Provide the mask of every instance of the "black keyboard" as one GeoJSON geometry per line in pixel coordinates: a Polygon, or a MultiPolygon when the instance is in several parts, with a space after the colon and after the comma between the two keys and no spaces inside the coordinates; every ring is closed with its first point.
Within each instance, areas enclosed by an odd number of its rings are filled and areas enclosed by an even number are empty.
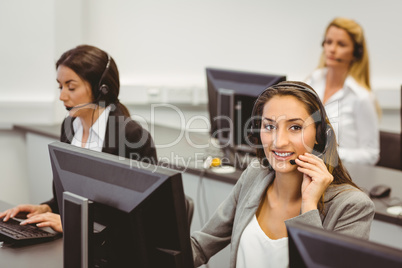
{"type": "Polygon", "coordinates": [[[10,218],[6,223],[0,218],[0,241],[3,241],[7,243],[14,244],[27,244],[38,243],[46,241],[53,240],[60,235],[56,232],[49,232],[32,225],[20,225],[20,222],[14,219],[10,218]]]}

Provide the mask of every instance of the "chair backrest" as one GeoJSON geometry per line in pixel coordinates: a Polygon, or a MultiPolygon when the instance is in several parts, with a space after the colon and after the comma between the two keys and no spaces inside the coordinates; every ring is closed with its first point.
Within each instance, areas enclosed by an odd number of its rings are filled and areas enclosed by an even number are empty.
{"type": "Polygon", "coordinates": [[[380,131],[380,159],[376,166],[381,166],[396,169],[402,170],[401,147],[401,133],[395,133],[380,131]]]}
{"type": "Polygon", "coordinates": [[[382,131],[380,131],[380,159],[376,166],[382,166],[402,170],[402,86],[401,84],[400,95],[400,133],[393,133],[382,131]]]}
{"type": "Polygon", "coordinates": [[[185,197],[186,199],[186,207],[188,219],[188,225],[190,229],[192,221],[192,220],[194,212],[194,203],[192,198],[186,195],[185,197]]]}

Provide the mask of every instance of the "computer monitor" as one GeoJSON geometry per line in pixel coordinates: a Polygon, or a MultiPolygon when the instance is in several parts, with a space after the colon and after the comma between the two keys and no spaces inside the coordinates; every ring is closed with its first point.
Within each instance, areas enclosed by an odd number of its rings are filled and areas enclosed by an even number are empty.
{"type": "Polygon", "coordinates": [[[402,267],[402,250],[400,250],[365,240],[314,227],[302,224],[287,224],[289,248],[289,268],[341,267],[343,268],[354,267],[384,267],[391,268],[402,267]]]}
{"type": "Polygon", "coordinates": [[[208,101],[211,129],[210,133],[212,138],[216,138],[221,146],[230,148],[235,151],[254,152],[248,141],[247,135],[247,129],[250,122],[251,115],[254,104],[259,95],[267,88],[287,79],[285,75],[263,74],[211,68],[206,68],[207,85],[208,93],[208,101]]]}
{"type": "Polygon", "coordinates": [[[93,151],[59,142],[49,143],[49,149],[54,179],[55,188],[63,224],[64,236],[64,267],[142,267],[193,267],[193,263],[188,222],[181,173],[162,167],[123,158],[114,155],[93,151]]]}

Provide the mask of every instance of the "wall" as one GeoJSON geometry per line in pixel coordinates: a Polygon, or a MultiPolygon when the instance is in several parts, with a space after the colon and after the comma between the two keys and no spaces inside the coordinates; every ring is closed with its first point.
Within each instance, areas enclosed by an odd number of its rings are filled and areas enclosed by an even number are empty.
{"type": "Polygon", "coordinates": [[[55,76],[55,62],[62,52],[82,42],[82,36],[81,29],[84,22],[81,18],[82,4],[80,0],[63,1],[59,0],[43,0],[39,1],[21,0],[12,1],[0,0],[0,32],[2,41],[0,43],[0,71],[1,75],[0,84],[0,124],[21,123],[38,123],[47,124],[60,121],[64,113],[61,105],[58,100],[58,91],[55,76]]]}
{"type": "MultiPolygon", "coordinates": [[[[391,116],[383,119],[399,133],[399,112],[394,111],[400,107],[399,89],[402,83],[402,36],[400,32],[402,2],[397,0],[369,1],[361,0],[332,2],[316,0],[303,1],[291,0],[206,0],[202,1],[168,0],[161,1],[97,0],[40,0],[0,0],[0,74],[0,144],[5,144],[0,153],[2,176],[1,188],[13,190],[13,192],[3,190],[11,202],[16,202],[15,196],[26,181],[26,168],[14,159],[25,157],[23,135],[10,130],[13,124],[59,124],[65,113],[59,100],[54,64],[62,52],[79,44],[86,43],[98,46],[111,54],[118,64],[122,81],[121,98],[122,102],[139,107],[138,112],[146,117],[149,113],[148,103],[174,103],[183,105],[186,118],[199,114],[207,116],[206,107],[205,70],[206,66],[258,72],[286,74],[289,79],[304,79],[317,64],[325,26],[335,15],[355,18],[365,28],[371,59],[372,84],[381,104],[391,116]]],[[[157,120],[162,123],[177,126],[176,112],[172,110],[157,120]]]]}
{"type": "Polygon", "coordinates": [[[0,74],[0,123],[59,123],[65,112],[58,100],[58,91],[55,76],[54,63],[63,51],[82,43],[93,44],[109,52],[116,60],[120,70],[122,85],[121,100],[126,103],[141,104],[148,102],[206,103],[205,74],[206,66],[258,72],[286,74],[289,79],[303,80],[317,64],[325,26],[334,16],[344,16],[354,18],[365,28],[371,59],[372,85],[384,108],[395,108],[400,106],[398,94],[402,80],[402,37],[399,33],[402,20],[399,11],[402,7],[402,2],[395,0],[373,1],[356,0],[352,1],[342,0],[331,2],[316,0],[303,1],[291,0],[212,0],[196,1],[174,0],[163,1],[95,0],[80,1],[44,0],[40,1],[24,0],[0,0],[0,31],[2,38],[0,45],[0,74]]]}
{"type": "MultiPolygon", "coordinates": [[[[402,20],[399,11],[402,7],[402,2],[396,0],[370,1],[357,0],[353,1],[342,0],[333,2],[314,0],[305,1],[225,0],[188,1],[182,0],[156,1],[88,1],[87,18],[84,41],[93,44],[98,44],[111,53],[118,63],[121,71],[121,80],[124,85],[135,85],[143,90],[143,95],[139,97],[136,89],[130,88],[132,94],[125,99],[133,102],[146,100],[145,91],[149,90],[151,95],[158,93],[171,102],[186,93],[186,89],[205,89],[205,67],[210,66],[268,73],[286,74],[289,79],[302,80],[314,69],[318,61],[324,30],[329,21],[336,16],[344,16],[356,19],[365,28],[371,60],[372,82],[375,91],[399,90],[402,80],[402,37],[399,33],[402,20]]],[[[399,107],[399,99],[390,97],[385,93],[379,93],[381,103],[385,106],[399,107]]]]}

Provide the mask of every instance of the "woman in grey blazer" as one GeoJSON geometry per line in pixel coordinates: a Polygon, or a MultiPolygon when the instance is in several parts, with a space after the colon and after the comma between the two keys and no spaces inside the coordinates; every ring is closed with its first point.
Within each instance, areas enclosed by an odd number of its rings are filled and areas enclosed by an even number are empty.
{"type": "Polygon", "coordinates": [[[231,243],[230,260],[230,267],[288,267],[287,250],[287,239],[286,224],[290,222],[298,222],[357,237],[368,239],[371,223],[374,216],[374,204],[352,181],[338,156],[335,134],[329,122],[322,104],[314,90],[304,83],[287,81],[269,88],[262,93],[256,102],[253,110],[252,133],[250,140],[256,147],[258,160],[253,161],[243,173],[229,195],[202,229],[191,235],[194,261],[196,267],[206,263],[215,254],[231,243]]]}

